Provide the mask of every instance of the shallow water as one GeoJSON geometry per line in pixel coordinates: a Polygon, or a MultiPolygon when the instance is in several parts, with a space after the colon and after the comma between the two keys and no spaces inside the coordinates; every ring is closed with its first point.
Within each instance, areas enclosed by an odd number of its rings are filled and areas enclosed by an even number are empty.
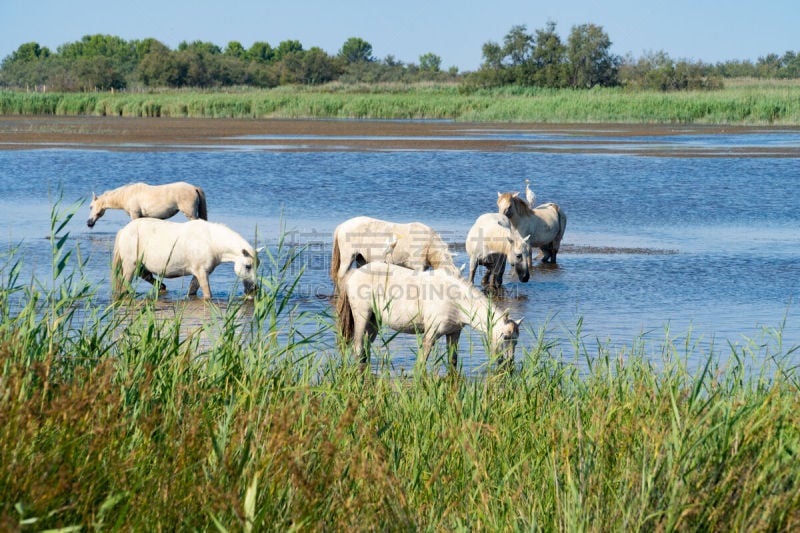
{"type": "MultiPolygon", "coordinates": [[[[308,246],[300,261],[305,267],[296,297],[301,309],[326,313],[332,288],[328,275],[331,233],[339,222],[360,214],[402,222],[420,220],[437,229],[457,253],[456,264],[467,262],[462,246],[468,229],[480,213],[496,210],[497,191],[524,190],[524,179],[530,179],[538,202],[558,202],[569,218],[558,265],[537,265],[527,285],[509,278],[501,305],[526,321],[520,345],[533,346],[539,328],[546,326],[545,339],[562,343],[568,353],[579,323],[584,344],[630,345],[637,338],[664,340],[666,330],[679,341],[691,332],[692,341],[724,351],[728,342],[739,344],[762,337],[763,329],[783,326],[783,345],[800,345],[800,217],[797,209],[800,168],[796,159],[781,157],[725,157],[726,149],[798,144],[796,132],[743,135],[685,135],[657,140],[665,156],[652,156],[653,145],[644,139],[628,138],[625,153],[583,153],[546,151],[482,152],[464,150],[284,151],[273,148],[240,150],[234,138],[230,144],[192,151],[132,151],[72,149],[0,151],[0,228],[4,249],[20,245],[27,272],[48,279],[50,270],[49,214],[56,196],[63,193],[63,206],[132,181],[156,183],[185,180],[205,188],[211,220],[224,222],[249,239],[273,245],[285,227],[290,242],[308,246]],[[696,157],[691,147],[700,147],[715,157],[696,157]],[[647,144],[647,155],[636,146],[647,144]]],[[[87,276],[101,284],[98,305],[107,301],[111,245],[115,232],[128,221],[122,211],[108,211],[93,230],[86,227],[88,199],[67,227],[73,242],[88,257],[87,276]]],[[[210,278],[215,297],[226,301],[231,292],[242,292],[225,263],[210,278]]],[[[396,339],[386,348],[394,366],[412,366],[414,339],[396,339]]],[[[477,369],[486,362],[478,338],[472,335],[462,339],[465,371],[477,369]]],[[[165,301],[183,300],[188,280],[171,280],[165,301]]]]}

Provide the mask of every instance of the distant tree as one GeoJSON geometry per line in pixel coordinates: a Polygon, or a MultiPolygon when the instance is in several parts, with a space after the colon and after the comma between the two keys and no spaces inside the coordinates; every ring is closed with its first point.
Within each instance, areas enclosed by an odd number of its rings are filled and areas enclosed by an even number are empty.
{"type": "Polygon", "coordinates": [[[593,24],[583,24],[572,28],[567,45],[567,52],[570,69],[570,85],[575,88],[590,88],[597,85],[604,86],[616,85],[617,81],[617,74],[620,58],[610,53],[611,40],[601,27],[593,24]]]}
{"type": "Polygon", "coordinates": [[[303,82],[309,84],[320,84],[330,82],[337,78],[342,71],[341,62],[335,58],[332,57],[318,47],[312,47],[302,56],[303,82]]]}
{"type": "Polygon", "coordinates": [[[266,42],[257,41],[248,49],[247,54],[248,59],[261,63],[271,63],[275,58],[275,52],[271,46],[266,42]]]}
{"type": "Polygon", "coordinates": [[[45,59],[51,55],[50,50],[46,47],[41,47],[37,42],[30,42],[21,45],[11,54],[3,60],[3,67],[15,63],[25,63],[45,59]]]}
{"type": "Polygon", "coordinates": [[[243,60],[246,58],[247,53],[245,49],[239,41],[230,41],[227,45],[223,52],[224,55],[231,57],[237,58],[243,60]]]}
{"type": "Polygon", "coordinates": [[[442,58],[435,54],[431,53],[426,53],[419,57],[420,64],[419,66],[420,70],[427,72],[439,72],[441,67],[442,58]]]}
{"type": "Polygon", "coordinates": [[[192,52],[210,55],[217,55],[222,53],[221,48],[213,43],[196,40],[190,43],[183,41],[178,44],[178,52],[192,52]]]}
{"type": "Polygon", "coordinates": [[[776,77],[781,68],[781,57],[774,53],[771,53],[766,56],[758,58],[756,65],[758,76],[764,78],[772,78],[776,77]]]}
{"type": "Polygon", "coordinates": [[[347,64],[363,62],[370,62],[374,61],[372,54],[372,45],[363,39],[356,37],[351,37],[344,43],[338,53],[338,57],[342,59],[347,64]]]}
{"type": "Polygon", "coordinates": [[[49,73],[57,62],[58,58],[52,56],[50,50],[34,42],[22,44],[14,53],[3,59],[0,69],[0,85],[21,87],[45,85],[49,83],[49,73]]]}
{"type": "Polygon", "coordinates": [[[391,67],[401,67],[403,66],[403,62],[399,60],[393,55],[389,54],[383,60],[383,62],[386,66],[391,67]]]}
{"type": "Polygon", "coordinates": [[[568,71],[566,55],[566,48],[555,30],[556,22],[549,21],[544,29],[536,30],[535,45],[532,54],[532,60],[535,66],[533,78],[533,84],[538,86],[554,88],[559,88],[568,85],[568,71]]]}
{"type": "Polygon", "coordinates": [[[176,87],[182,85],[185,80],[185,68],[178,60],[177,56],[168,47],[157,41],[151,43],[147,53],[138,64],[136,71],[136,75],[143,85],[150,87],[176,87]]]}
{"type": "Polygon", "coordinates": [[[504,56],[508,58],[511,66],[516,67],[527,64],[531,58],[534,46],[534,40],[533,36],[527,33],[527,27],[524,25],[514,25],[504,38],[504,43],[503,50],[504,56]]]}
{"type": "Polygon", "coordinates": [[[282,61],[291,55],[303,53],[303,47],[299,40],[285,40],[281,42],[275,50],[274,57],[274,61],[282,61]]]}
{"type": "Polygon", "coordinates": [[[487,69],[494,70],[498,70],[503,68],[503,62],[505,55],[504,49],[497,43],[492,41],[489,41],[482,46],[482,51],[483,61],[482,66],[487,69]]]}
{"type": "Polygon", "coordinates": [[[792,51],[787,51],[781,59],[782,67],[779,76],[783,78],[800,78],[800,55],[792,51]]]}

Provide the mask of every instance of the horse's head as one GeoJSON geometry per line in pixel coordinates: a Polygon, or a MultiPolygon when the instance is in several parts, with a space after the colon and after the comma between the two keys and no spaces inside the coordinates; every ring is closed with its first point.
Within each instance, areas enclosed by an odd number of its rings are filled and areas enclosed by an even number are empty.
{"type": "Polygon", "coordinates": [[[497,203],[499,213],[511,218],[515,211],[515,205],[514,207],[515,200],[518,196],[519,192],[513,193],[508,192],[504,193],[497,192],[498,196],[497,203]]]}
{"type": "Polygon", "coordinates": [[[513,267],[518,278],[522,282],[528,282],[529,278],[529,264],[530,248],[527,242],[527,237],[524,240],[515,230],[512,234],[516,233],[515,238],[508,237],[509,244],[507,256],[507,262],[513,267]]]}
{"type": "Polygon", "coordinates": [[[102,201],[95,193],[92,193],[93,198],[90,204],[90,213],[89,217],[87,221],[87,226],[91,228],[93,227],[98,219],[104,215],[105,211],[105,207],[102,201]]]}
{"type": "Polygon", "coordinates": [[[494,325],[492,330],[493,346],[496,353],[502,360],[513,361],[515,349],[519,335],[520,326],[524,319],[516,321],[509,317],[508,311],[505,311],[494,325]]]}
{"type": "Polygon", "coordinates": [[[243,248],[241,253],[234,262],[234,272],[243,282],[245,293],[250,295],[256,292],[257,286],[257,280],[256,276],[257,266],[257,261],[256,252],[243,248]]]}

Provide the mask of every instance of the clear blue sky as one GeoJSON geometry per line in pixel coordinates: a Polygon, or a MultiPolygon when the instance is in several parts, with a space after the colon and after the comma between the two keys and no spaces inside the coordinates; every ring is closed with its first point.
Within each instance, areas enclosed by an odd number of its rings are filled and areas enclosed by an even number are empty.
{"type": "Polygon", "coordinates": [[[457,67],[462,71],[477,69],[482,61],[481,47],[488,41],[500,42],[513,25],[526,25],[530,34],[552,20],[564,42],[573,25],[592,23],[602,26],[612,41],[612,54],[640,56],[649,51],[665,51],[674,59],[700,60],[711,63],[734,59],[754,61],[769,53],[800,52],[800,0],[656,0],[495,0],[491,1],[455,0],[177,0],[119,2],[112,0],[0,0],[0,60],[26,42],[36,42],[55,51],[59,45],[80,40],[85,34],[107,34],[130,40],[154,37],[174,50],[181,41],[209,41],[223,48],[234,39],[247,48],[255,41],[265,41],[274,46],[285,39],[299,40],[306,50],[315,45],[334,55],[349,37],[359,37],[372,44],[374,56],[381,60],[390,54],[404,63],[418,63],[420,55],[430,52],[442,57],[442,68],[457,67]]]}

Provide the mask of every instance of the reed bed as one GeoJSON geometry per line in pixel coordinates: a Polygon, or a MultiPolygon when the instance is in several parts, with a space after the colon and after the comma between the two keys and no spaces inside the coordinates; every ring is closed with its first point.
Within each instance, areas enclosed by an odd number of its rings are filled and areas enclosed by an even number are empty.
{"type": "Polygon", "coordinates": [[[262,293],[252,304],[233,300],[217,309],[215,339],[206,346],[198,342],[199,331],[186,333],[181,316],[156,316],[153,296],[97,307],[94,287],[83,278],[81,251],[69,249],[63,229],[75,211],[56,206],[51,223],[53,278],[44,282],[20,280],[21,259],[10,251],[0,264],[0,528],[5,530],[86,529],[119,530],[512,530],[661,531],[796,530],[800,525],[800,382],[792,362],[797,348],[782,347],[780,329],[769,332],[773,340],[702,353],[689,341],[677,345],[668,338],[657,346],[640,343],[613,351],[605,346],[588,347],[577,332],[570,354],[561,350],[539,329],[534,345],[519,347],[515,372],[488,371],[479,377],[421,369],[400,376],[381,365],[362,376],[353,362],[313,334],[301,334],[297,322],[313,321],[320,331],[333,326],[331,317],[298,314],[291,295],[300,275],[292,274],[293,251],[280,243],[261,265],[262,293]],[[245,305],[253,306],[244,321],[240,312],[245,305]]]}
{"type": "Polygon", "coordinates": [[[439,119],[461,121],[494,122],[501,121],[555,123],[650,123],[800,126],[800,84],[762,84],[740,82],[722,90],[682,92],[628,91],[618,88],[602,88],[590,90],[556,90],[514,87],[493,89],[469,90],[455,85],[389,86],[345,86],[333,84],[319,88],[282,87],[271,90],[249,90],[242,88],[231,92],[185,91],[142,93],[31,93],[0,91],[0,114],[88,115],[146,117],[388,119],[439,119]]]}

